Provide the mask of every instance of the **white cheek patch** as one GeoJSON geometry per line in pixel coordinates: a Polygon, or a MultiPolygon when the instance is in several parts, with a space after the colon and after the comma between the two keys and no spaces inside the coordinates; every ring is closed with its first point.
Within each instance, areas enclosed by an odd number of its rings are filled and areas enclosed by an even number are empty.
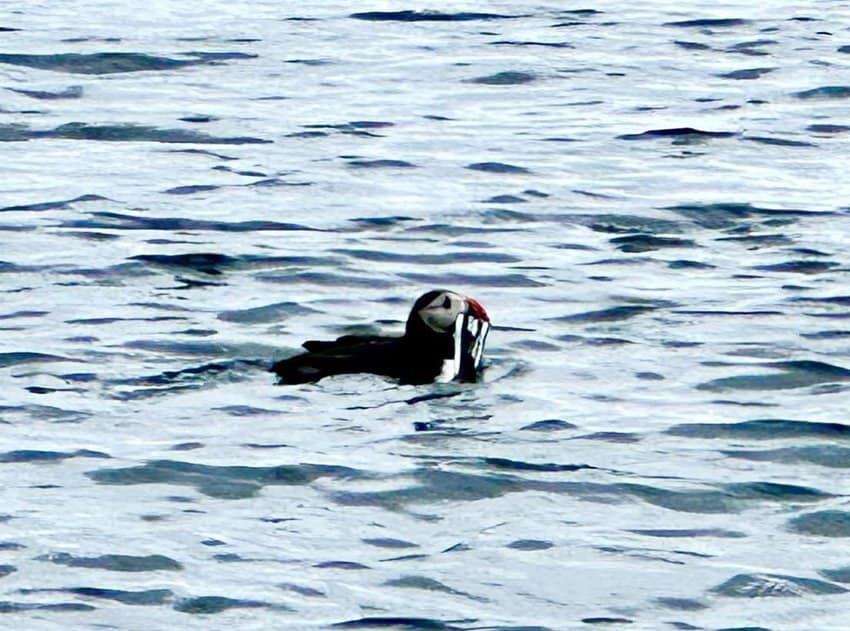
{"type": "Polygon", "coordinates": [[[481,364],[486,338],[490,328],[490,323],[478,319],[467,313],[462,313],[457,316],[455,323],[454,342],[454,353],[452,358],[444,360],[441,372],[436,381],[447,382],[457,378],[467,381],[475,381],[477,371],[481,364]]]}

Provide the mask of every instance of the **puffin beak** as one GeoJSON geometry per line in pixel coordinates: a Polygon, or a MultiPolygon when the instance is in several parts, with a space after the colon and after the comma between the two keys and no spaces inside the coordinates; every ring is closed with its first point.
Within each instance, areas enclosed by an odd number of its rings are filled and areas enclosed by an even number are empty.
{"type": "Polygon", "coordinates": [[[490,319],[484,307],[475,299],[467,297],[466,299],[467,307],[467,312],[479,320],[486,322],[490,322],[490,319]]]}

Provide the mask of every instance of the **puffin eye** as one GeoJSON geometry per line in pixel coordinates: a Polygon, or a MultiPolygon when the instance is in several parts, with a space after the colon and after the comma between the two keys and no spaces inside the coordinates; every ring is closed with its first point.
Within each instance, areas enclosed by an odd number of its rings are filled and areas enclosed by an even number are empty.
{"type": "Polygon", "coordinates": [[[451,308],[451,301],[449,297],[450,296],[446,296],[442,304],[442,308],[447,309],[451,308]]]}

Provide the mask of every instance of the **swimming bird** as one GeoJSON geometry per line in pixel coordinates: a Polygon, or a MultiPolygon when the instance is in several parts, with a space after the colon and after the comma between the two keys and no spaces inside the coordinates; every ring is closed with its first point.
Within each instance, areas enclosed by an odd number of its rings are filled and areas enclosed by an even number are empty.
{"type": "Polygon", "coordinates": [[[345,335],[333,341],[307,341],[302,345],[306,352],[275,362],[270,370],[278,376],[280,385],[314,382],[331,375],[351,373],[371,373],[397,379],[402,384],[425,384],[436,380],[447,381],[457,378],[467,381],[475,381],[489,327],[489,315],[478,301],[449,290],[437,289],[426,292],[416,300],[411,310],[402,336],[359,335],[345,335]]]}

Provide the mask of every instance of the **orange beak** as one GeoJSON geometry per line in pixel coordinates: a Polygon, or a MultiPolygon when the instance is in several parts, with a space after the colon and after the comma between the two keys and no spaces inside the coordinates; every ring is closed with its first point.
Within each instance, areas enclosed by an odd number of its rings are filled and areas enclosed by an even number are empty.
{"type": "Polygon", "coordinates": [[[480,320],[486,322],[490,322],[490,319],[485,309],[477,300],[467,297],[466,300],[468,307],[468,311],[471,315],[480,320]]]}

